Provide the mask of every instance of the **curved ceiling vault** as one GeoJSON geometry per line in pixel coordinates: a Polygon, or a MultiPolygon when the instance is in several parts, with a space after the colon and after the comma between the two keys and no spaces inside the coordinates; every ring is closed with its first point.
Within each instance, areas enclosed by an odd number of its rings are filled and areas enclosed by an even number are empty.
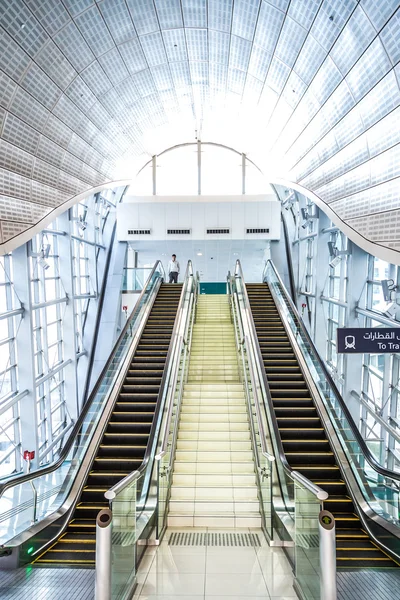
{"type": "Polygon", "coordinates": [[[109,181],[131,178],[135,168],[150,155],[176,143],[194,140],[196,133],[205,141],[221,142],[245,152],[259,164],[270,179],[286,178],[315,193],[342,220],[368,240],[400,253],[400,14],[398,1],[379,0],[0,0],[0,249],[18,245],[26,232],[84,193],[109,181]]]}

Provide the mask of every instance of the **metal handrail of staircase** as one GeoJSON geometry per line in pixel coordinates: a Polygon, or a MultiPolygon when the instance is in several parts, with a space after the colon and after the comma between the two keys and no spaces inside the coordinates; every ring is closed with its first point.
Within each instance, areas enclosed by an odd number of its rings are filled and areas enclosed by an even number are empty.
{"type": "MultiPolygon", "coordinates": [[[[231,312],[233,320],[237,350],[242,356],[244,370],[245,364],[244,352],[249,356],[248,364],[252,389],[254,396],[254,404],[259,430],[262,455],[270,462],[275,462],[275,456],[269,453],[267,447],[265,430],[261,414],[260,401],[257,387],[257,383],[251,358],[249,341],[248,336],[242,335],[240,341],[237,333],[238,329],[242,333],[242,325],[237,313],[238,308],[235,304],[236,295],[232,293],[232,288],[230,278],[230,273],[228,273],[228,284],[231,306],[231,312]]],[[[254,442],[256,445],[256,435],[252,419],[250,419],[250,425],[254,442]]],[[[247,387],[248,383],[246,377],[246,393],[250,412],[251,414],[251,406],[250,395],[247,387]]],[[[255,459],[257,464],[257,468],[261,470],[258,454],[255,451],[255,459]]]]}
{"type": "Polygon", "coordinates": [[[246,321],[249,331],[249,338],[251,341],[256,355],[255,357],[256,363],[260,368],[257,370],[261,378],[262,387],[265,391],[264,398],[264,402],[268,407],[267,414],[269,417],[270,433],[273,433],[272,437],[276,454],[286,474],[293,480],[297,481],[302,485],[320,501],[328,500],[329,495],[327,492],[316,485],[299,472],[292,468],[287,461],[276,420],[272,415],[274,415],[274,410],[271,393],[263,364],[263,360],[260,349],[259,344],[246,287],[240,260],[236,260],[235,277],[240,277],[243,284],[243,296],[246,313],[246,321]]]}
{"type": "Polygon", "coordinates": [[[27,473],[19,475],[11,479],[0,485],[0,497],[10,488],[32,481],[37,478],[51,473],[57,470],[67,458],[72,449],[76,438],[80,431],[93,402],[101,386],[103,380],[118,350],[120,343],[135,319],[142,299],[146,293],[154,275],[158,268],[160,268],[160,275],[165,277],[165,272],[161,261],[157,260],[154,265],[139,296],[137,301],[118,338],[115,343],[111,352],[102,370],[90,395],[74,425],[66,443],[61,451],[58,459],[49,465],[27,473]]]}
{"type": "Polygon", "coordinates": [[[268,260],[263,273],[263,282],[266,278],[265,275],[266,269],[270,266],[279,282],[280,286],[280,290],[294,315],[297,324],[306,338],[312,352],[318,363],[329,386],[333,392],[339,405],[351,427],[351,431],[362,450],[364,457],[371,467],[371,468],[384,477],[390,478],[400,482],[400,473],[393,471],[382,466],[373,455],[367,445],[355,423],[353,418],[340,393],[325,363],[321,357],[314,344],[307,329],[304,324],[296,307],[285,287],[280,276],[271,260],[268,260]]]}
{"type": "MultiPolygon", "coordinates": [[[[190,344],[190,333],[188,338],[188,332],[194,318],[194,303],[197,296],[196,291],[197,283],[193,276],[192,262],[188,261],[185,277],[171,339],[157,402],[157,411],[154,417],[144,458],[140,467],[105,492],[105,497],[110,503],[110,510],[107,509],[107,522],[105,527],[99,526],[103,511],[98,516],[96,531],[96,600],[110,600],[110,582],[112,578],[113,549],[112,522],[115,502],[119,502],[116,508],[117,522],[126,524],[127,528],[126,533],[131,541],[126,546],[136,545],[142,533],[138,534],[138,512],[150,514],[151,519],[150,524],[154,526],[154,515],[156,519],[157,542],[160,538],[158,525],[159,517],[159,494],[157,488],[157,498],[154,498],[154,490],[160,462],[155,455],[157,449],[162,443],[162,436],[166,436],[168,444],[169,432],[168,426],[174,403],[179,375],[181,375],[180,388],[180,399],[183,391],[183,377],[190,344]],[[147,482],[141,489],[139,503],[137,497],[137,482],[143,477],[147,482]],[[181,353],[183,352],[183,366],[181,362],[181,353]]],[[[130,598],[135,585],[135,559],[130,562],[128,569],[122,565],[126,580],[121,586],[119,598],[130,598]]],[[[142,542],[148,541],[149,535],[143,530],[142,542]]],[[[114,568],[118,570],[118,559],[114,564],[114,568]]],[[[179,414],[179,405],[175,414],[179,414]]]]}
{"type": "MultiPolygon", "coordinates": [[[[306,520],[312,520],[314,530],[318,536],[319,556],[319,568],[317,561],[313,564],[309,575],[303,574],[302,560],[296,561],[296,574],[294,582],[294,586],[300,597],[308,597],[308,592],[303,592],[303,588],[309,588],[308,579],[312,582],[319,581],[320,597],[326,600],[336,600],[337,596],[336,579],[336,556],[335,523],[331,514],[323,510],[323,501],[328,499],[328,493],[291,467],[287,461],[274,412],[274,408],[257,334],[240,261],[236,260],[235,279],[240,279],[242,296],[244,305],[244,314],[240,310],[240,317],[243,321],[243,330],[247,329],[248,335],[251,341],[251,346],[254,352],[255,369],[258,375],[263,399],[263,404],[275,453],[278,476],[278,480],[282,495],[284,495],[279,467],[283,467],[283,477],[297,483],[299,495],[295,491],[293,502],[295,509],[295,553],[300,555],[303,559],[316,561],[314,554],[308,555],[308,550],[304,550],[301,543],[303,524],[303,517],[301,509],[303,501],[307,506],[307,501],[303,496],[304,492],[314,498],[314,503],[311,508],[313,512],[309,515],[307,507],[305,514],[306,520]],[[329,526],[324,525],[324,519],[329,520],[329,526]],[[311,575],[313,570],[316,576],[311,575]]],[[[271,496],[272,510],[274,506],[274,500],[271,496]]],[[[304,545],[309,549],[309,542],[304,545]]],[[[308,535],[309,525],[305,531],[308,535]]],[[[236,295],[238,294],[236,285],[236,295]]]]}
{"type": "Polygon", "coordinates": [[[105,492],[105,498],[111,502],[126,488],[139,479],[145,474],[150,459],[154,453],[154,445],[157,440],[161,425],[160,421],[160,417],[163,413],[165,402],[160,402],[165,392],[171,389],[174,385],[170,386],[171,377],[174,382],[177,368],[175,357],[178,355],[178,351],[181,342],[180,337],[180,330],[185,307],[184,302],[189,283],[193,286],[193,269],[191,260],[189,260],[187,266],[184,278],[184,282],[178,307],[170,344],[167,356],[156,405],[156,410],[153,420],[144,457],[139,469],[135,470],[105,492]]]}
{"type": "Polygon", "coordinates": [[[271,524],[268,525],[262,484],[264,480],[268,480],[269,490],[269,494],[272,495],[272,463],[275,462],[275,456],[268,452],[267,443],[267,438],[261,413],[261,407],[257,381],[252,363],[254,358],[250,356],[251,348],[248,337],[243,334],[242,325],[240,317],[239,308],[237,305],[237,294],[233,293],[231,275],[228,271],[227,282],[227,290],[231,311],[231,321],[233,325],[235,334],[236,347],[238,355],[238,361],[241,361],[243,378],[242,382],[245,390],[246,402],[250,431],[251,443],[255,465],[256,478],[260,510],[262,517],[262,527],[268,539],[271,540],[271,524]],[[261,448],[261,455],[266,459],[265,466],[261,464],[258,448],[261,448]],[[255,417],[258,430],[259,441],[258,442],[254,418],[255,417]],[[252,391],[253,399],[251,396],[252,391]]]}

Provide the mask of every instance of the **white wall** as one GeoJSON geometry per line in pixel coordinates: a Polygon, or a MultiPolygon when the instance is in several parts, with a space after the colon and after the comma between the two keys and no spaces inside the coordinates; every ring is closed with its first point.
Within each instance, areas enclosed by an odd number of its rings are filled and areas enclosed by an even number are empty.
{"type": "Polygon", "coordinates": [[[246,239],[261,240],[280,240],[280,204],[274,195],[247,195],[245,196],[218,196],[130,197],[129,201],[118,205],[117,212],[117,235],[119,241],[182,240],[225,240],[229,239],[236,240],[246,239]],[[207,228],[229,228],[231,233],[222,235],[205,233],[207,228]],[[191,229],[190,235],[167,235],[167,229],[180,229],[191,229]],[[128,234],[128,229],[151,229],[151,235],[138,235],[128,234]],[[246,234],[246,228],[268,228],[270,233],[254,234],[246,234]]]}

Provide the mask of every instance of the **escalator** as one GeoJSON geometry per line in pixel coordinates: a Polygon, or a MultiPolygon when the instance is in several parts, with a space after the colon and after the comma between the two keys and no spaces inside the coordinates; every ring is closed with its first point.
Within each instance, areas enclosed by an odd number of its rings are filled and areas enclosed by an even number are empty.
{"type": "Polygon", "coordinates": [[[95,538],[96,516],[101,509],[109,507],[103,493],[141,466],[144,457],[160,390],[163,374],[182,290],[182,284],[166,284],[162,283],[156,297],[124,381],[99,446],[91,468],[67,528],[57,541],[52,545],[33,562],[34,566],[95,566],[95,538]]]}
{"type": "Polygon", "coordinates": [[[363,527],[344,479],[310,391],[306,382],[268,285],[264,284],[245,284],[266,374],[278,427],[286,458],[290,466],[311,481],[328,492],[329,498],[324,503],[324,508],[330,511],[335,517],[336,529],[337,566],[344,569],[363,568],[398,568],[398,565],[373,542],[363,527]]]}

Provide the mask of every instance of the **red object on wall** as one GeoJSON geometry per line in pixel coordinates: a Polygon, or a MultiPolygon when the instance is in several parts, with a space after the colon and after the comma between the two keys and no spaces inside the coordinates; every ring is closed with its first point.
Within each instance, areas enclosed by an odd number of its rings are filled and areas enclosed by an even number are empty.
{"type": "Polygon", "coordinates": [[[28,461],[29,460],[33,460],[35,457],[35,451],[31,451],[25,450],[23,454],[23,456],[24,460],[28,461]]]}
{"type": "Polygon", "coordinates": [[[128,310],[128,306],[124,306],[123,305],[122,310],[126,312],[128,310]]]}

